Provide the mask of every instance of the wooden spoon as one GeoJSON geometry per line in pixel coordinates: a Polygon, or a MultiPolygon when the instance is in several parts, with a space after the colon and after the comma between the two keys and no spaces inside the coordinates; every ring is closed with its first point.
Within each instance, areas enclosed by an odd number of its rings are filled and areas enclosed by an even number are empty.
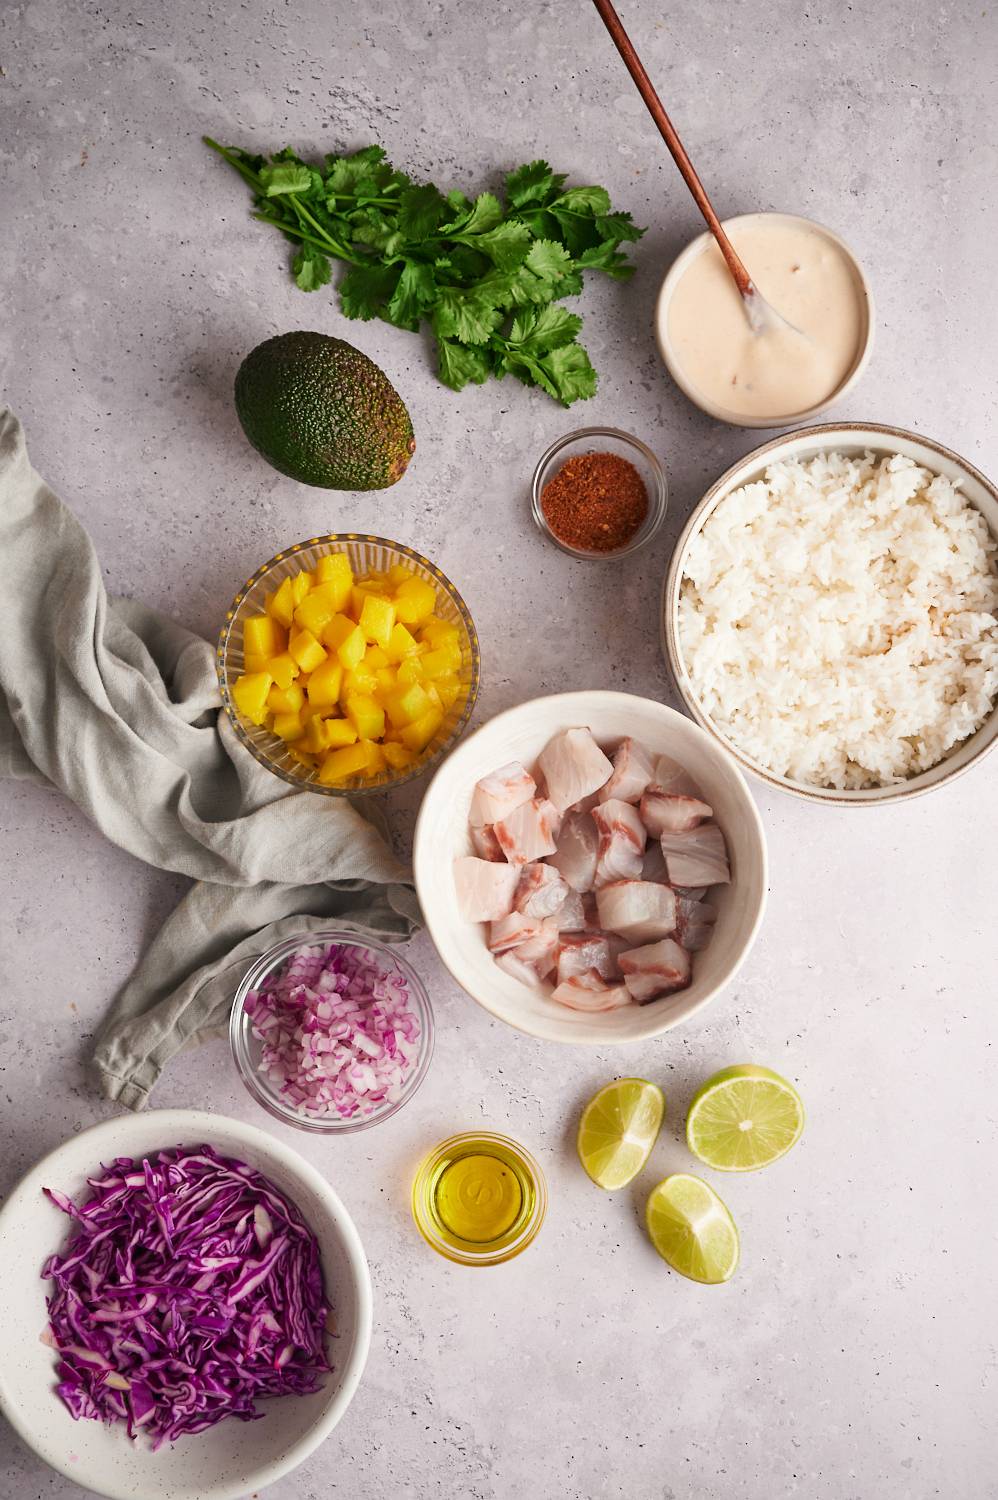
{"type": "Polygon", "coordinates": [[[758,334],[775,327],[791,328],[795,333],[801,333],[770,305],[756,287],[749,272],[728,237],[712,205],[697,173],[661,101],[610,0],[592,0],[666,144],[681,174],[718,245],[742,299],[747,319],[753,332],[758,334]]]}

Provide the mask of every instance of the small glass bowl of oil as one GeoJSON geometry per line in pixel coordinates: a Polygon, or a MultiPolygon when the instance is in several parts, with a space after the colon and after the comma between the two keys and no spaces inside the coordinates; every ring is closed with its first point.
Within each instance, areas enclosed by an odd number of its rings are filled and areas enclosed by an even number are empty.
{"type": "Polygon", "coordinates": [[[443,1256],[462,1265],[485,1266],[500,1264],[521,1253],[535,1238],[546,1214],[547,1190],[542,1170],[528,1151],[514,1141],[499,1134],[474,1132],[452,1136],[436,1147],[421,1163],[412,1186],[412,1212],[417,1226],[427,1243],[443,1256]]]}

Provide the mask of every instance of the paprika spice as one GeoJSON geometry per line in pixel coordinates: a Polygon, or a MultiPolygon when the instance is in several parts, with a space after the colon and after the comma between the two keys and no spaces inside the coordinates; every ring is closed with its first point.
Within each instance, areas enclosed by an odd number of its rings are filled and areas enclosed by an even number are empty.
{"type": "Polygon", "coordinates": [[[634,465],[616,454],[608,452],[588,452],[570,457],[544,487],[540,499],[541,508],[552,533],[566,545],[588,551],[612,553],[630,541],[645,520],[648,510],[648,495],[644,481],[634,465]]]}

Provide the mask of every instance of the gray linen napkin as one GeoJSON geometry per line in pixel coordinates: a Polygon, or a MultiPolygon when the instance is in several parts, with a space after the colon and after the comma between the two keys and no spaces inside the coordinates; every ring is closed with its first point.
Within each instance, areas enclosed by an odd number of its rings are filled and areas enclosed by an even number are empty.
{"type": "Polygon", "coordinates": [[[107,600],[94,548],[78,521],[30,466],[20,422],[0,407],[0,545],[4,582],[0,598],[0,777],[30,778],[54,786],[73,799],[113,842],[151,864],[197,881],[170,916],[114,1003],[96,1043],[92,1062],[103,1094],[140,1109],[164,1067],[177,1050],[223,1029],[237,980],[251,959],[291,933],[330,924],[390,942],[407,939],[421,918],[406,872],[377,830],[346,801],[293,790],[258,764],[239,742],[220,706],[211,644],[135,601],[107,600]]]}

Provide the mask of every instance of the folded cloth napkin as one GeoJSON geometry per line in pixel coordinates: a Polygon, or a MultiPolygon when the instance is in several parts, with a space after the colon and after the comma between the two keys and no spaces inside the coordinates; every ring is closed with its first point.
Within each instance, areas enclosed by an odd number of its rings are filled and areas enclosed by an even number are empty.
{"type": "Polygon", "coordinates": [[[249,961],[289,934],[330,925],[391,942],[407,939],[420,920],[412,884],[377,829],[346,801],[292,790],[242,747],[220,707],[212,645],[170,619],[134,601],[107,599],[94,547],[76,519],[31,467],[20,423],[0,407],[0,550],[5,580],[0,596],[0,774],[48,783],[70,796],[113,842],[151,864],[197,881],[165,924],[113,1005],[94,1048],[93,1065],[103,1094],[140,1109],[167,1062],[181,1047],[222,1031],[235,987],[249,961]]]}

